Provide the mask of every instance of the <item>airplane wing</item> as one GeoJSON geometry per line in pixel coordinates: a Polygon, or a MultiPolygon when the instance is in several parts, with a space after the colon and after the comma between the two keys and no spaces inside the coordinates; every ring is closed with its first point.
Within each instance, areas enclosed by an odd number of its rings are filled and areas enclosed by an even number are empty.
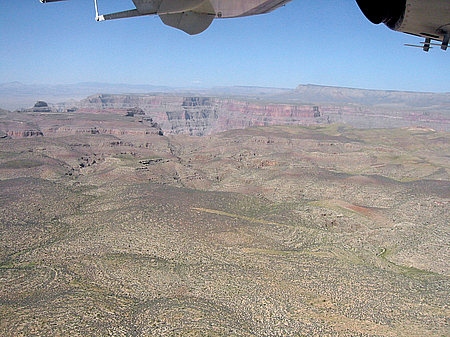
{"type": "Polygon", "coordinates": [[[426,51],[430,50],[431,40],[440,41],[442,50],[447,50],[449,41],[450,31],[450,0],[380,0],[376,1],[372,0],[356,0],[361,10],[364,14],[372,23],[377,24],[383,23],[392,30],[414,35],[425,38],[422,48],[426,51]]]}
{"type": "MultiPolygon", "coordinates": [[[[96,11],[96,20],[100,21],[146,15],[158,15],[163,23],[192,35],[200,33],[207,29],[215,18],[224,18],[241,17],[269,13],[292,0],[132,0],[136,8],[121,12],[103,15],[98,14],[97,0],[94,0],[96,11]]],[[[376,24],[384,23],[390,29],[426,38],[420,47],[425,51],[429,50],[433,44],[432,40],[439,41],[442,50],[447,50],[450,36],[450,0],[355,0],[364,14],[370,21],[376,24]]],[[[49,2],[65,1],[63,0],[39,0],[44,3],[49,2]]]]}
{"type": "Polygon", "coordinates": [[[182,30],[187,33],[192,35],[200,33],[209,27],[214,18],[223,18],[240,17],[267,13],[283,5],[292,0],[155,0],[151,1],[147,0],[133,0],[137,10],[142,15],[156,14],[160,16],[161,20],[167,25],[182,30]]]}
{"type": "MultiPolygon", "coordinates": [[[[101,21],[138,16],[151,15],[158,15],[164,24],[181,30],[191,35],[198,34],[207,29],[215,18],[222,18],[241,17],[260,14],[267,13],[287,3],[292,0],[132,0],[136,8],[111,14],[99,15],[97,0],[94,0],[96,11],[96,20],[101,21]]],[[[42,3],[63,1],[65,0],[40,0],[42,3]]]]}

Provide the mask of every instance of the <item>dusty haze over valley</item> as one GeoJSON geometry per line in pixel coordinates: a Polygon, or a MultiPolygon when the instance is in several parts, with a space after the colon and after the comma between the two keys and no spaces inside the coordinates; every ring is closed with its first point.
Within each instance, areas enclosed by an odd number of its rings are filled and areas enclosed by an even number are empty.
{"type": "Polygon", "coordinates": [[[96,93],[88,83],[73,96],[73,88],[54,88],[36,98],[36,88],[11,83],[0,88],[0,153],[0,336],[448,336],[450,321],[449,296],[450,94],[366,90],[308,85],[290,89],[247,87],[227,87],[197,90],[137,87],[108,94],[96,93]]]}

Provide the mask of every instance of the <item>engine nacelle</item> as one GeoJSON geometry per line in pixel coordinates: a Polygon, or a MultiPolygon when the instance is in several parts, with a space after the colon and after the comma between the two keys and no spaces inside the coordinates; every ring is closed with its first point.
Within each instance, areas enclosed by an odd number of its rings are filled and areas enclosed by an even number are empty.
{"type": "Polygon", "coordinates": [[[400,26],[403,20],[405,14],[406,6],[406,0],[355,0],[363,13],[372,23],[377,24],[383,23],[390,28],[394,30],[400,26]]]}

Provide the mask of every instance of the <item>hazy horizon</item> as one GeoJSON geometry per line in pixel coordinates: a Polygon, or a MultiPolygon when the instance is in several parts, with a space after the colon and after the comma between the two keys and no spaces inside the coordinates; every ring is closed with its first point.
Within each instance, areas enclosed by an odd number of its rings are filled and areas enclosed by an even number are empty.
{"type": "Polygon", "coordinates": [[[232,88],[234,87],[251,88],[284,89],[289,90],[295,89],[300,86],[312,86],[329,87],[375,91],[385,91],[408,92],[435,93],[450,93],[450,91],[413,90],[391,89],[387,87],[385,88],[365,87],[347,86],[335,85],[323,83],[298,83],[297,85],[289,87],[268,86],[262,85],[246,85],[234,84],[226,85],[214,84],[202,86],[197,85],[185,86],[175,84],[171,85],[166,85],[153,83],[114,82],[83,81],[77,82],[61,82],[57,83],[10,81],[5,82],[0,82],[0,86],[11,84],[19,84],[27,86],[64,86],[87,85],[98,85],[119,86],[142,87],[146,86],[151,87],[158,87],[172,89],[193,89],[198,90],[216,88],[232,88]]]}
{"type": "MultiPolygon", "coordinates": [[[[26,84],[19,81],[12,82],[0,83],[0,108],[11,110],[22,109],[31,107],[36,101],[43,100],[53,104],[57,104],[73,100],[77,101],[96,94],[150,94],[154,93],[175,94],[191,93],[199,95],[221,96],[232,95],[230,96],[250,95],[261,98],[283,92],[285,94],[294,93],[300,88],[309,87],[326,88],[346,90],[360,90],[369,93],[385,92],[396,93],[426,94],[447,95],[448,92],[407,91],[384,89],[373,89],[304,83],[291,88],[234,85],[226,86],[211,86],[207,87],[195,86],[188,87],[176,86],[162,86],[151,84],[104,83],[100,82],[85,82],[62,84],[26,84]]],[[[329,98],[327,102],[333,102],[329,98]]],[[[335,101],[338,103],[339,99],[335,101]]]]}

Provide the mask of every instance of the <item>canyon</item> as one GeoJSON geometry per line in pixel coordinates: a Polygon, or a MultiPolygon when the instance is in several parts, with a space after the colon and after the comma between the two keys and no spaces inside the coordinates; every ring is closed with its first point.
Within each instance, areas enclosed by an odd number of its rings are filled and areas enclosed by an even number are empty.
{"type": "MultiPolygon", "coordinates": [[[[450,183],[449,133],[425,128],[358,129],[338,124],[255,126],[198,137],[165,129],[137,109],[94,109],[89,113],[81,109],[70,112],[2,112],[0,125],[8,130],[0,140],[0,322],[0,336],[312,336],[444,336],[448,330],[449,313],[446,309],[450,276],[448,214],[450,183]]],[[[215,114],[210,99],[179,99],[180,107],[201,107],[215,114]]]]}
{"type": "Polygon", "coordinates": [[[300,86],[293,90],[269,88],[236,87],[211,89],[204,91],[175,93],[171,92],[140,94],[96,94],[80,100],[72,100],[55,104],[38,101],[34,107],[15,111],[7,114],[4,109],[0,116],[7,116],[0,119],[0,131],[9,136],[18,137],[38,136],[42,133],[75,132],[94,132],[115,133],[114,127],[105,120],[94,130],[92,125],[83,131],[77,125],[79,119],[84,115],[96,114],[109,115],[113,124],[122,115],[138,118],[142,124],[126,132],[145,132],[145,126],[156,125],[163,134],[187,134],[193,136],[206,136],[229,130],[260,126],[285,125],[315,125],[342,124],[360,128],[388,128],[417,126],[443,131],[450,131],[450,94],[381,91],[308,85],[300,86]],[[38,120],[45,114],[60,120],[66,120],[66,125],[53,129],[49,123],[38,120]]]}
{"type": "Polygon", "coordinates": [[[0,110],[0,304],[0,336],[6,336],[340,336],[447,336],[450,316],[447,308],[450,273],[450,255],[448,222],[450,195],[449,113],[445,97],[436,95],[434,101],[422,100],[423,94],[365,92],[309,87],[300,98],[291,90],[264,88],[223,88],[218,92],[127,94],[97,94],[63,103],[47,103],[41,98],[31,107],[12,111],[0,110]],[[373,98],[388,95],[384,103],[373,98]]]}

